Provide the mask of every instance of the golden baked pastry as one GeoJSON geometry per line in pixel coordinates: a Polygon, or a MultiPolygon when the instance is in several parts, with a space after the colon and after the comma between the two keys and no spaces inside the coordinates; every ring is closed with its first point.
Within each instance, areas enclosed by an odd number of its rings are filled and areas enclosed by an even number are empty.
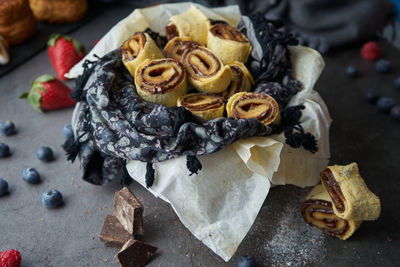
{"type": "Polygon", "coordinates": [[[184,53],[188,50],[190,50],[197,47],[203,47],[203,45],[198,42],[190,40],[188,37],[175,37],[169,41],[168,42],[165,46],[163,52],[164,56],[168,58],[173,58],[179,61],[182,61],[182,57],[184,53]]]}
{"type": "Polygon", "coordinates": [[[176,106],[178,97],[187,94],[187,88],[186,73],[182,63],[174,59],[169,58],[167,59],[163,59],[145,60],[136,70],[134,78],[137,92],[144,100],[155,103],[164,105],[168,107],[176,106]]]}
{"type": "Polygon", "coordinates": [[[205,93],[219,93],[225,91],[230,83],[231,79],[231,72],[229,67],[224,65],[211,51],[204,47],[196,47],[190,50],[186,50],[182,57],[182,61],[187,72],[189,82],[198,90],[205,93]]]}
{"type": "Polygon", "coordinates": [[[4,39],[3,36],[0,35],[0,65],[6,65],[9,61],[9,56],[8,52],[9,46],[7,40],[4,39]]]}
{"type": "Polygon", "coordinates": [[[305,222],[311,226],[316,228],[324,232],[329,235],[345,240],[347,239],[357,230],[361,223],[361,221],[347,220],[341,218],[335,215],[332,207],[332,203],[329,195],[321,184],[316,186],[315,186],[302,204],[301,209],[301,213],[305,222]]]}
{"type": "Polygon", "coordinates": [[[78,21],[86,15],[88,6],[86,0],[29,0],[29,3],[32,10],[35,18],[39,21],[45,21],[51,23],[69,23],[78,21]]]}
{"type": "Polygon", "coordinates": [[[36,29],[36,21],[29,6],[28,0],[0,0],[0,33],[8,42],[11,45],[20,43],[27,39],[33,35],[36,29]]]}
{"type": "Polygon", "coordinates": [[[353,163],[344,166],[338,165],[329,166],[321,172],[321,180],[324,187],[329,194],[333,203],[333,210],[337,216],[347,220],[354,220],[358,221],[365,220],[376,220],[380,215],[381,209],[380,200],[374,193],[369,190],[359,172],[357,163],[353,163]]]}
{"type": "Polygon", "coordinates": [[[248,39],[239,31],[234,27],[226,24],[218,23],[210,28],[208,35],[207,46],[215,55],[221,59],[224,64],[229,64],[236,61],[246,63],[249,56],[252,48],[250,43],[248,39]]]}
{"type": "Polygon", "coordinates": [[[273,98],[268,95],[264,93],[244,92],[239,92],[230,97],[226,106],[227,113],[228,117],[232,117],[236,119],[254,118],[266,125],[273,123],[278,124],[280,120],[280,116],[279,107],[278,103],[273,98]]]}
{"type": "Polygon", "coordinates": [[[158,59],[163,58],[163,55],[152,38],[151,38],[149,34],[141,32],[137,32],[124,42],[121,47],[122,53],[122,57],[123,63],[133,77],[135,74],[136,68],[144,61],[147,59],[151,60],[154,59],[158,59]]]}
{"type": "Polygon", "coordinates": [[[175,37],[188,37],[190,40],[198,42],[204,45],[208,44],[207,43],[207,39],[208,31],[211,25],[209,20],[201,10],[194,6],[193,6],[184,13],[170,17],[170,22],[165,28],[167,40],[171,40],[175,37]]]}
{"type": "Polygon", "coordinates": [[[234,62],[228,65],[230,68],[232,73],[232,77],[231,82],[226,92],[221,93],[221,96],[227,99],[236,93],[240,92],[249,91],[250,91],[251,87],[251,86],[255,84],[254,80],[252,76],[244,64],[240,62],[234,62]]]}
{"type": "Polygon", "coordinates": [[[179,97],[177,103],[177,107],[182,106],[189,111],[194,114],[206,120],[209,120],[223,116],[225,105],[223,98],[219,96],[213,94],[199,93],[194,93],[192,94],[188,94],[184,96],[179,97]]]}

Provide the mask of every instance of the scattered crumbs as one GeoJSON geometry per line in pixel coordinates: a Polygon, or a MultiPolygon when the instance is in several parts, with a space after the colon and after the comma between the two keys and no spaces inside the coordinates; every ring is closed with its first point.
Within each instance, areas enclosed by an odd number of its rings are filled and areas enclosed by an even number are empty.
{"type": "Polygon", "coordinates": [[[188,250],[187,248],[184,252],[184,254],[187,258],[188,254],[188,250]]]}
{"type": "Polygon", "coordinates": [[[197,255],[194,253],[193,252],[191,256],[194,257],[197,255]]]}
{"type": "Polygon", "coordinates": [[[189,236],[191,233],[187,228],[185,231],[187,236],[189,236]]]}
{"type": "Polygon", "coordinates": [[[95,238],[96,237],[92,236],[91,239],[94,240],[95,238]]]}
{"type": "Polygon", "coordinates": [[[40,221],[43,222],[44,222],[44,218],[41,218],[40,221]]]}
{"type": "Polygon", "coordinates": [[[76,183],[72,182],[71,185],[74,185],[76,183]]]}
{"type": "Polygon", "coordinates": [[[175,225],[179,225],[179,220],[177,220],[179,219],[175,220],[175,225]]]}
{"type": "Polygon", "coordinates": [[[108,259],[106,258],[103,259],[104,262],[108,262],[108,259]]]}
{"type": "Polygon", "coordinates": [[[303,260],[303,265],[306,265],[307,263],[307,261],[305,260],[303,260]]]}

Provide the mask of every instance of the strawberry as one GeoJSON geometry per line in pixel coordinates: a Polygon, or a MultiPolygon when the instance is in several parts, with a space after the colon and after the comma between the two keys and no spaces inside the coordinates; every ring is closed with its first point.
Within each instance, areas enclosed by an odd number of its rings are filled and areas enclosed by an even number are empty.
{"type": "Polygon", "coordinates": [[[51,63],[57,74],[59,78],[63,80],[67,80],[64,74],[68,73],[70,69],[82,59],[85,55],[84,49],[80,43],[68,36],[59,34],[52,34],[48,42],[48,54],[51,63]]]}
{"type": "Polygon", "coordinates": [[[41,112],[44,110],[51,110],[74,106],[76,102],[68,95],[73,91],[63,83],[63,82],[51,75],[46,74],[37,78],[32,84],[30,92],[22,94],[19,98],[24,98],[37,110],[41,112]]]}
{"type": "Polygon", "coordinates": [[[8,250],[0,252],[0,267],[18,267],[20,266],[21,258],[19,251],[13,249],[9,249],[11,250],[8,250]]]}

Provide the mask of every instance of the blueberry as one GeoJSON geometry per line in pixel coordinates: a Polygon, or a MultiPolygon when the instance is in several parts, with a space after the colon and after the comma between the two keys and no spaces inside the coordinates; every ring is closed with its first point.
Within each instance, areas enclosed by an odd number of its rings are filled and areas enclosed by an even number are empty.
{"type": "Polygon", "coordinates": [[[38,184],[40,181],[40,175],[36,169],[32,168],[27,168],[27,169],[23,171],[22,176],[23,180],[31,184],[38,184]]]}
{"type": "Polygon", "coordinates": [[[376,71],[380,73],[385,73],[389,72],[391,68],[391,64],[388,60],[382,59],[381,59],[377,61],[376,66],[376,71]]]}
{"type": "Polygon", "coordinates": [[[391,109],[390,113],[391,119],[392,117],[395,121],[400,122],[400,106],[398,105],[399,106],[395,106],[391,109]]]}
{"type": "Polygon", "coordinates": [[[2,134],[7,136],[12,135],[16,133],[16,129],[14,123],[12,121],[8,120],[0,123],[0,131],[2,134]]]}
{"type": "Polygon", "coordinates": [[[68,123],[64,125],[62,129],[62,133],[65,138],[68,139],[71,137],[75,136],[74,135],[72,128],[72,125],[68,123]]]}
{"type": "Polygon", "coordinates": [[[255,266],[255,262],[253,257],[249,256],[242,256],[238,259],[237,266],[238,267],[253,267],[255,266]]]}
{"type": "Polygon", "coordinates": [[[43,192],[41,200],[43,204],[44,205],[48,208],[56,208],[62,205],[63,203],[63,199],[61,194],[58,190],[54,189],[50,189],[44,192],[43,192]]]}
{"type": "Polygon", "coordinates": [[[0,143],[0,158],[4,158],[10,156],[10,151],[9,146],[3,143],[0,143]]]}
{"type": "Polygon", "coordinates": [[[354,66],[353,65],[349,65],[346,69],[346,75],[349,77],[354,78],[358,76],[358,69],[354,66]]]}
{"type": "Polygon", "coordinates": [[[47,147],[42,147],[38,149],[36,153],[38,159],[43,161],[48,162],[53,160],[53,152],[51,148],[47,147]]]}
{"type": "Polygon", "coordinates": [[[375,104],[379,98],[379,94],[374,90],[369,90],[365,93],[364,97],[365,101],[369,102],[367,103],[375,104]]]}
{"type": "Polygon", "coordinates": [[[8,192],[8,185],[7,181],[3,180],[5,179],[0,178],[0,197],[6,195],[8,192]]]}
{"type": "Polygon", "coordinates": [[[395,104],[393,99],[388,97],[381,97],[377,102],[377,106],[378,110],[385,113],[389,113],[392,108],[395,104]]]}
{"type": "Polygon", "coordinates": [[[396,89],[400,90],[400,77],[398,77],[393,81],[394,85],[395,89],[396,89]]]}

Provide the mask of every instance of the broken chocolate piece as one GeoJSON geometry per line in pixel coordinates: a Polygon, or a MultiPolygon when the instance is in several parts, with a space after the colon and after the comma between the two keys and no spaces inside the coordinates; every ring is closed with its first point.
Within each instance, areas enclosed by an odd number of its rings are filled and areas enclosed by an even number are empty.
{"type": "Polygon", "coordinates": [[[113,214],[119,221],[122,225],[128,232],[136,237],[144,235],[143,224],[143,206],[141,203],[133,194],[127,187],[125,187],[119,191],[115,192],[113,214]]]}
{"type": "Polygon", "coordinates": [[[107,217],[105,218],[103,226],[99,235],[99,239],[105,244],[103,245],[120,248],[131,238],[132,238],[132,235],[126,231],[122,225],[115,216],[111,215],[107,215],[107,217]]]}
{"type": "Polygon", "coordinates": [[[121,249],[115,256],[117,263],[122,267],[137,267],[144,266],[149,260],[153,255],[157,249],[157,248],[147,244],[141,241],[130,239],[124,245],[121,249]]]}

